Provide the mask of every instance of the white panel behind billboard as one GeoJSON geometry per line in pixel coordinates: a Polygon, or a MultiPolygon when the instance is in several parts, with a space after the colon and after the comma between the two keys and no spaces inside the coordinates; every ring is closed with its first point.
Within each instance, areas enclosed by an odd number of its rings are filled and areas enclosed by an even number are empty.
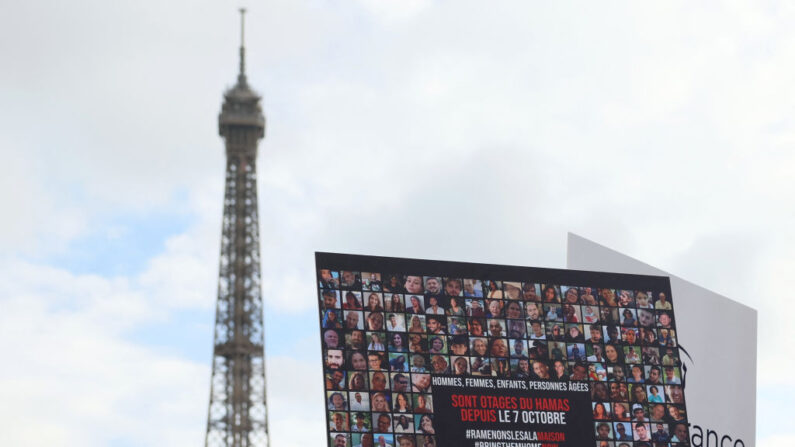
{"type": "Polygon", "coordinates": [[[756,403],[757,315],[756,310],[579,236],[569,233],[567,255],[567,268],[573,269],[670,276],[680,344],[692,356],[692,361],[682,356],[688,367],[685,392],[694,446],[737,446],[755,446],[756,403]]]}

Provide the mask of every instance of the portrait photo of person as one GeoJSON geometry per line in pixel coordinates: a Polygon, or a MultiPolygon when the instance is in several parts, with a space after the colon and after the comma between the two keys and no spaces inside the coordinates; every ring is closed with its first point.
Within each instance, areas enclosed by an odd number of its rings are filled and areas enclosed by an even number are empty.
{"type": "Polygon", "coordinates": [[[577,287],[565,286],[561,286],[561,292],[563,297],[562,302],[565,304],[580,304],[579,290],[577,287]]]}
{"type": "Polygon", "coordinates": [[[508,348],[506,339],[502,338],[492,338],[490,340],[488,349],[490,357],[498,357],[503,358],[508,357],[508,348]]]}
{"type": "Polygon", "coordinates": [[[386,349],[384,343],[386,336],[386,334],[382,332],[367,332],[367,351],[383,351],[386,349]]]}
{"type": "Polygon", "coordinates": [[[522,304],[518,301],[506,301],[504,307],[504,312],[505,318],[510,319],[518,320],[519,319],[524,319],[524,312],[522,304]]]}
{"type": "Polygon", "coordinates": [[[393,412],[398,413],[408,413],[412,412],[412,404],[410,394],[405,392],[399,392],[393,394],[393,399],[394,403],[393,408],[393,412]]]}
{"type": "Polygon", "coordinates": [[[433,402],[431,394],[412,394],[413,404],[413,409],[414,413],[433,413],[433,402]]]}
{"type": "Polygon", "coordinates": [[[569,378],[573,381],[583,381],[587,380],[587,364],[580,361],[570,362],[569,363],[571,373],[569,378]]]}
{"type": "Polygon", "coordinates": [[[484,301],[480,299],[466,299],[465,303],[466,307],[466,313],[468,317],[475,318],[484,318],[486,314],[484,301]]]}
{"type": "Polygon", "coordinates": [[[486,307],[486,318],[503,318],[503,311],[504,301],[500,299],[485,299],[486,307]]]}
{"type": "Polygon", "coordinates": [[[589,287],[579,287],[579,294],[581,303],[587,305],[594,306],[598,305],[598,301],[594,294],[595,288],[589,287]]]}
{"type": "Polygon", "coordinates": [[[457,375],[469,375],[469,362],[468,357],[462,356],[451,356],[452,368],[452,374],[457,375]]]}
{"type": "Polygon", "coordinates": [[[431,374],[411,374],[412,384],[412,391],[416,393],[431,393],[431,374]]]}
{"type": "Polygon", "coordinates": [[[361,434],[357,433],[352,434],[352,439],[353,447],[374,447],[375,443],[372,433],[363,433],[361,434]]]}
{"type": "Polygon", "coordinates": [[[342,329],[342,319],[340,310],[324,310],[321,319],[321,327],[329,329],[342,329]]]}
{"type": "Polygon", "coordinates": [[[532,321],[528,322],[527,321],[529,338],[535,340],[546,340],[547,336],[543,322],[539,321],[532,321]]]}
{"type": "Polygon", "coordinates": [[[441,355],[431,355],[430,358],[431,368],[431,372],[435,374],[450,374],[450,366],[449,361],[447,356],[441,355]]]}
{"type": "Polygon", "coordinates": [[[446,318],[442,316],[434,315],[427,315],[426,318],[426,325],[427,333],[431,335],[446,335],[446,318]]]}
{"type": "Polygon", "coordinates": [[[404,286],[406,293],[414,295],[421,295],[424,293],[424,289],[423,280],[421,276],[406,276],[404,286]]]}
{"type": "Polygon", "coordinates": [[[492,299],[502,299],[503,297],[502,285],[501,281],[488,280],[482,282],[484,289],[484,297],[492,299]]]}
{"type": "Polygon", "coordinates": [[[657,334],[654,328],[640,327],[639,332],[639,337],[641,345],[646,346],[657,346],[657,334]]]}
{"type": "Polygon", "coordinates": [[[384,317],[383,312],[378,311],[374,312],[365,312],[365,316],[367,321],[367,329],[370,331],[380,331],[384,330],[384,317]]]}
{"type": "Polygon", "coordinates": [[[667,294],[663,292],[658,292],[654,305],[655,310],[659,310],[672,311],[672,305],[668,298],[667,294]]]}
{"type": "Polygon", "coordinates": [[[446,277],[444,280],[444,294],[449,297],[458,297],[463,296],[463,284],[461,278],[457,278],[446,277]]]}
{"type": "Polygon", "coordinates": [[[627,308],[620,308],[621,320],[621,325],[626,326],[637,326],[637,321],[635,311],[635,309],[627,308]]]}
{"type": "Polygon", "coordinates": [[[394,293],[392,294],[384,294],[384,307],[387,312],[401,313],[405,312],[405,297],[401,294],[394,293]]]}
{"type": "Polygon", "coordinates": [[[615,325],[619,324],[620,320],[619,317],[618,308],[604,307],[600,307],[600,322],[604,324],[615,325]]]}
{"type": "Polygon", "coordinates": [[[324,289],[339,289],[339,274],[337,271],[333,271],[329,269],[319,269],[318,276],[318,282],[319,288],[324,289]]]}
{"type": "Polygon", "coordinates": [[[665,390],[666,402],[676,404],[684,404],[684,396],[681,385],[666,385],[665,390]]]}
{"type": "Polygon", "coordinates": [[[650,421],[664,421],[666,417],[666,409],[665,405],[659,404],[650,404],[649,410],[650,416],[650,421]]]}
{"type": "Polygon", "coordinates": [[[638,344],[638,332],[637,328],[631,327],[622,327],[621,332],[622,342],[627,345],[634,345],[638,344]]]}
{"type": "Polygon", "coordinates": [[[349,394],[349,405],[351,411],[362,411],[366,412],[370,411],[369,396],[368,392],[352,391],[349,394]]]}
{"type": "Polygon", "coordinates": [[[361,275],[362,282],[362,286],[363,290],[368,291],[373,291],[378,292],[382,291],[381,274],[374,272],[362,272],[361,275]]]}
{"type": "Polygon", "coordinates": [[[388,365],[385,354],[382,352],[368,352],[367,357],[368,369],[372,371],[375,370],[386,370],[388,365]]]}
{"type": "Polygon", "coordinates": [[[463,296],[468,297],[479,298],[483,298],[483,285],[481,281],[476,279],[463,279],[463,296]]]}
{"type": "Polygon", "coordinates": [[[631,424],[624,422],[614,422],[615,437],[616,441],[633,441],[632,433],[631,424]]]}
{"type": "Polygon", "coordinates": [[[426,276],[424,279],[424,286],[426,295],[438,296],[442,294],[442,281],[440,277],[430,276],[426,276]]]}
{"type": "Polygon", "coordinates": [[[667,410],[667,416],[670,421],[678,423],[686,421],[686,412],[683,406],[673,405],[668,405],[667,410]]]}
{"type": "Polygon", "coordinates": [[[392,391],[399,393],[405,393],[410,391],[409,374],[402,372],[398,372],[396,373],[392,373],[390,378],[392,386],[392,391]]]}
{"type": "Polygon", "coordinates": [[[463,335],[457,335],[448,337],[449,352],[454,355],[467,355],[469,350],[468,343],[468,338],[463,335]]]}
{"type": "Polygon", "coordinates": [[[563,312],[561,306],[556,304],[543,304],[544,312],[544,317],[547,322],[563,322],[563,312]]]}
{"type": "Polygon", "coordinates": [[[421,334],[410,333],[408,336],[409,342],[409,352],[421,354],[428,353],[428,336],[421,334]]]}
{"type": "Polygon", "coordinates": [[[351,445],[348,433],[343,433],[331,432],[329,435],[329,445],[332,447],[351,447],[351,445]]]}
{"type": "Polygon", "coordinates": [[[641,384],[629,384],[630,398],[630,402],[639,404],[643,404],[647,402],[647,397],[645,387],[641,384]]]}
{"type": "Polygon", "coordinates": [[[424,300],[421,296],[415,295],[405,295],[406,299],[406,312],[411,314],[415,314],[417,315],[425,313],[424,300]]]}
{"type": "Polygon", "coordinates": [[[428,352],[431,354],[446,354],[447,352],[446,337],[441,335],[436,336],[428,336],[428,345],[429,347],[428,352]]]}
{"type": "Polygon", "coordinates": [[[568,304],[563,304],[562,307],[564,322],[569,323],[582,323],[581,311],[580,306],[576,305],[568,304]]]}
{"type": "Polygon", "coordinates": [[[371,292],[366,294],[367,298],[366,299],[366,303],[365,310],[371,312],[380,311],[384,311],[383,301],[383,297],[381,293],[371,292]]]}
{"type": "Polygon", "coordinates": [[[582,342],[585,340],[583,332],[582,325],[578,324],[566,324],[566,342],[582,342]]]}
{"type": "Polygon", "coordinates": [[[645,309],[639,309],[637,312],[637,319],[639,326],[646,327],[650,327],[654,326],[655,322],[655,316],[653,312],[649,310],[645,309]]]}
{"type": "Polygon", "coordinates": [[[322,290],[320,294],[321,296],[322,308],[323,310],[338,309],[341,307],[339,301],[339,292],[336,290],[322,290]]]}
{"type": "Polygon", "coordinates": [[[458,317],[463,317],[467,315],[466,311],[464,307],[464,300],[459,297],[451,297],[448,301],[448,307],[445,313],[449,316],[458,317]]]}
{"type": "Polygon", "coordinates": [[[328,391],[327,394],[327,406],[328,410],[337,411],[347,411],[348,407],[347,400],[345,396],[342,392],[334,391],[328,391]]]}
{"type": "Polygon", "coordinates": [[[352,412],[351,415],[351,431],[359,433],[370,432],[372,428],[372,423],[370,413],[360,412],[352,412]]]}
{"type": "Polygon", "coordinates": [[[522,287],[521,282],[504,281],[503,284],[504,295],[504,299],[511,300],[520,300],[522,292],[522,287]]]}
{"type": "Polygon", "coordinates": [[[681,385],[681,379],[680,372],[679,368],[671,365],[663,367],[664,379],[664,383],[667,385],[681,385]]]}
{"type": "Polygon", "coordinates": [[[348,390],[355,391],[364,391],[369,389],[368,382],[367,373],[363,371],[348,371],[348,390]]]}
{"type": "Polygon", "coordinates": [[[608,381],[617,382],[622,382],[626,381],[626,371],[624,365],[606,365],[607,373],[607,377],[608,381]]]}
{"type": "Polygon", "coordinates": [[[673,319],[670,312],[666,311],[662,311],[657,313],[657,325],[661,328],[666,328],[670,329],[673,323],[673,319]]]}
{"type": "Polygon", "coordinates": [[[388,413],[373,413],[373,419],[375,423],[374,431],[380,434],[389,433],[393,431],[392,424],[392,416],[388,413]]]}
{"type": "Polygon", "coordinates": [[[613,402],[613,419],[617,421],[630,421],[630,416],[627,407],[628,404],[624,402],[613,402]]]}
{"type": "Polygon", "coordinates": [[[487,335],[490,337],[506,337],[506,330],[504,320],[500,319],[492,318],[487,321],[488,331],[487,335]]]}
{"type": "Polygon", "coordinates": [[[585,347],[584,343],[567,343],[567,356],[568,360],[573,361],[579,361],[583,362],[587,359],[585,347]]]}
{"type": "Polygon", "coordinates": [[[634,291],[630,290],[618,290],[618,303],[620,307],[635,307],[634,291]]]}
{"type": "Polygon", "coordinates": [[[657,385],[647,385],[647,391],[648,399],[649,403],[663,403],[664,401],[661,390],[661,387],[657,385]]]}
{"type": "Polygon", "coordinates": [[[550,352],[550,359],[553,360],[563,360],[563,361],[567,360],[567,351],[565,343],[561,342],[553,341],[549,343],[548,348],[550,352]]]}
{"type": "Polygon", "coordinates": [[[393,431],[396,433],[414,433],[413,417],[405,414],[401,414],[393,416],[393,431]]]}
{"type": "Polygon", "coordinates": [[[340,349],[327,349],[325,357],[325,367],[330,370],[335,370],[342,369],[344,364],[343,351],[340,349]]]}
{"type": "Polygon", "coordinates": [[[327,370],[324,376],[325,386],[327,390],[341,391],[345,390],[345,383],[346,375],[345,371],[338,369],[330,369],[332,370],[327,370]]]}
{"type": "Polygon", "coordinates": [[[428,369],[429,361],[426,356],[419,354],[412,354],[410,358],[410,362],[411,364],[410,368],[410,372],[415,373],[425,373],[429,372],[428,369]]]}
{"type": "Polygon", "coordinates": [[[653,310],[653,305],[650,298],[651,292],[643,291],[635,291],[635,295],[636,307],[639,309],[646,309],[653,310]]]}
{"type": "Polygon", "coordinates": [[[448,334],[453,335],[465,335],[468,331],[466,319],[463,317],[452,317],[447,317],[447,326],[448,334]]]}
{"type": "Polygon", "coordinates": [[[386,327],[387,331],[394,332],[405,332],[406,330],[404,316],[404,314],[400,313],[394,313],[390,312],[387,316],[386,327]]]}
{"type": "Polygon", "coordinates": [[[340,274],[341,279],[340,283],[341,289],[361,290],[362,286],[360,272],[353,271],[347,270],[343,270],[340,274]]]}
{"type": "Polygon", "coordinates": [[[401,353],[389,353],[389,371],[394,372],[409,372],[408,358],[405,354],[401,353]]]}
{"type": "Polygon", "coordinates": [[[655,443],[665,443],[669,440],[670,436],[666,425],[662,423],[652,424],[651,426],[654,431],[651,434],[651,440],[655,443]]]}
{"type": "Polygon", "coordinates": [[[408,345],[406,335],[402,333],[390,333],[387,335],[388,343],[388,350],[391,352],[408,352],[408,345]]]}
{"type": "Polygon", "coordinates": [[[660,365],[660,358],[659,349],[655,347],[642,347],[642,357],[643,363],[654,365],[660,365]]]}
{"type": "Polygon", "coordinates": [[[582,317],[581,322],[588,324],[599,323],[599,310],[598,306],[584,305],[581,308],[582,317]]]}
{"type": "Polygon", "coordinates": [[[348,412],[330,412],[329,416],[330,422],[330,430],[337,432],[342,431],[348,431],[349,429],[348,412]]]}
{"type": "Polygon", "coordinates": [[[433,424],[433,416],[429,412],[424,414],[419,414],[415,415],[415,425],[417,432],[428,435],[432,435],[436,433],[435,428],[433,424]]]}
{"type": "Polygon", "coordinates": [[[376,391],[385,391],[389,389],[389,384],[388,373],[381,371],[373,371],[369,373],[369,377],[370,389],[376,391]]]}
{"type": "Polygon", "coordinates": [[[616,294],[614,289],[604,288],[599,288],[598,291],[599,298],[598,299],[600,306],[614,307],[618,307],[618,302],[616,298],[616,294]]]}
{"type": "Polygon", "coordinates": [[[387,392],[383,392],[379,391],[377,392],[371,392],[370,400],[371,402],[371,407],[373,412],[390,412],[390,394],[387,392]]]}
{"type": "Polygon", "coordinates": [[[595,431],[595,435],[597,440],[609,440],[613,439],[613,431],[610,423],[604,422],[594,422],[595,431]]]}
{"type": "Polygon", "coordinates": [[[425,333],[427,329],[425,322],[425,316],[423,315],[406,314],[406,318],[409,323],[408,332],[413,333],[425,333]]]}
{"type": "Polygon", "coordinates": [[[445,309],[443,306],[441,297],[437,295],[433,295],[425,297],[425,313],[431,315],[445,315],[445,309]]]}
{"type": "Polygon", "coordinates": [[[610,409],[610,404],[603,402],[593,402],[592,405],[592,411],[593,419],[598,420],[608,420],[611,418],[610,409]]]}
{"type": "Polygon", "coordinates": [[[342,309],[347,310],[362,310],[363,306],[361,296],[361,292],[353,291],[344,291],[344,299],[342,305],[342,309]]]}
{"type": "Polygon", "coordinates": [[[351,350],[355,350],[359,351],[365,349],[365,335],[364,331],[357,330],[353,330],[345,334],[345,345],[346,349],[351,350]]]}
{"type": "Polygon", "coordinates": [[[633,423],[634,439],[636,441],[642,441],[647,442],[651,440],[650,435],[650,428],[648,423],[643,423],[637,422],[639,423],[633,423]]]}
{"type": "Polygon", "coordinates": [[[404,286],[406,279],[401,275],[393,273],[386,273],[382,275],[383,280],[382,285],[382,290],[386,292],[395,293],[399,294],[406,293],[406,290],[404,286]]]}
{"type": "Polygon", "coordinates": [[[359,330],[364,329],[364,321],[363,312],[359,311],[344,311],[344,329],[355,329],[359,330]]]}
{"type": "Polygon", "coordinates": [[[544,303],[560,303],[561,299],[561,295],[559,286],[550,284],[542,284],[542,299],[544,303]]]}
{"type": "Polygon", "coordinates": [[[670,429],[672,435],[670,438],[670,442],[675,443],[688,443],[690,440],[687,425],[683,423],[678,423],[676,424],[671,424],[670,429]]]}
{"type": "Polygon", "coordinates": [[[525,312],[525,318],[529,321],[543,321],[543,307],[539,303],[533,302],[526,302],[524,306],[525,312]]]}
{"type": "Polygon", "coordinates": [[[537,302],[541,302],[541,288],[540,284],[535,283],[531,282],[525,282],[522,286],[522,300],[526,301],[537,302]]]}

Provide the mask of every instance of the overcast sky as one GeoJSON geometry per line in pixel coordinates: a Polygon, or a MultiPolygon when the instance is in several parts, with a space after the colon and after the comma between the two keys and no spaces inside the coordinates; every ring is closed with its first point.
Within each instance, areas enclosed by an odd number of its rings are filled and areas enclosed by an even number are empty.
{"type": "MultiPolygon", "coordinates": [[[[263,94],[268,133],[259,150],[259,187],[271,421],[274,446],[318,446],[325,435],[313,270],[315,250],[564,268],[566,233],[572,231],[759,309],[758,446],[795,445],[795,430],[789,416],[795,396],[792,331],[795,254],[795,3],[782,1],[715,2],[387,0],[270,0],[251,3],[247,21],[249,82],[263,94]]],[[[238,3],[231,1],[5,1],[0,11],[0,198],[5,217],[0,223],[0,445],[71,446],[202,445],[206,422],[225,157],[216,122],[223,92],[237,77],[238,3]]]]}

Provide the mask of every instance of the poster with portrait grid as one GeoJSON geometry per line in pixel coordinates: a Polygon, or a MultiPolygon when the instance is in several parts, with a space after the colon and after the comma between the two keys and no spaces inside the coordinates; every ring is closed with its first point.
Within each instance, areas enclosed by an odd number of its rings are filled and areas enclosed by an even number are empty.
{"type": "Polygon", "coordinates": [[[315,253],[328,445],[338,447],[458,447],[584,447],[676,447],[688,445],[688,426],[684,392],[685,379],[681,365],[669,278],[664,277],[325,253],[315,253]]]}

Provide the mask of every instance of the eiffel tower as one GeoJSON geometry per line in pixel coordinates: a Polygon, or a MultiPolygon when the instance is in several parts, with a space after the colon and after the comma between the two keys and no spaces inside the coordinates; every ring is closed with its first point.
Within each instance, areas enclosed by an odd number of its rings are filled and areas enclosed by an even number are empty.
{"type": "Polygon", "coordinates": [[[239,72],[236,84],[225,92],[223,105],[219,117],[219,134],[224,138],[226,150],[226,170],[221,243],[218,292],[215,323],[211,383],[205,446],[245,447],[268,446],[269,442],[265,373],[263,311],[261,285],[256,166],[258,143],[264,137],[265,120],[260,103],[261,98],[248,84],[245,72],[244,22],[245,10],[241,9],[241,36],[239,72]]]}

